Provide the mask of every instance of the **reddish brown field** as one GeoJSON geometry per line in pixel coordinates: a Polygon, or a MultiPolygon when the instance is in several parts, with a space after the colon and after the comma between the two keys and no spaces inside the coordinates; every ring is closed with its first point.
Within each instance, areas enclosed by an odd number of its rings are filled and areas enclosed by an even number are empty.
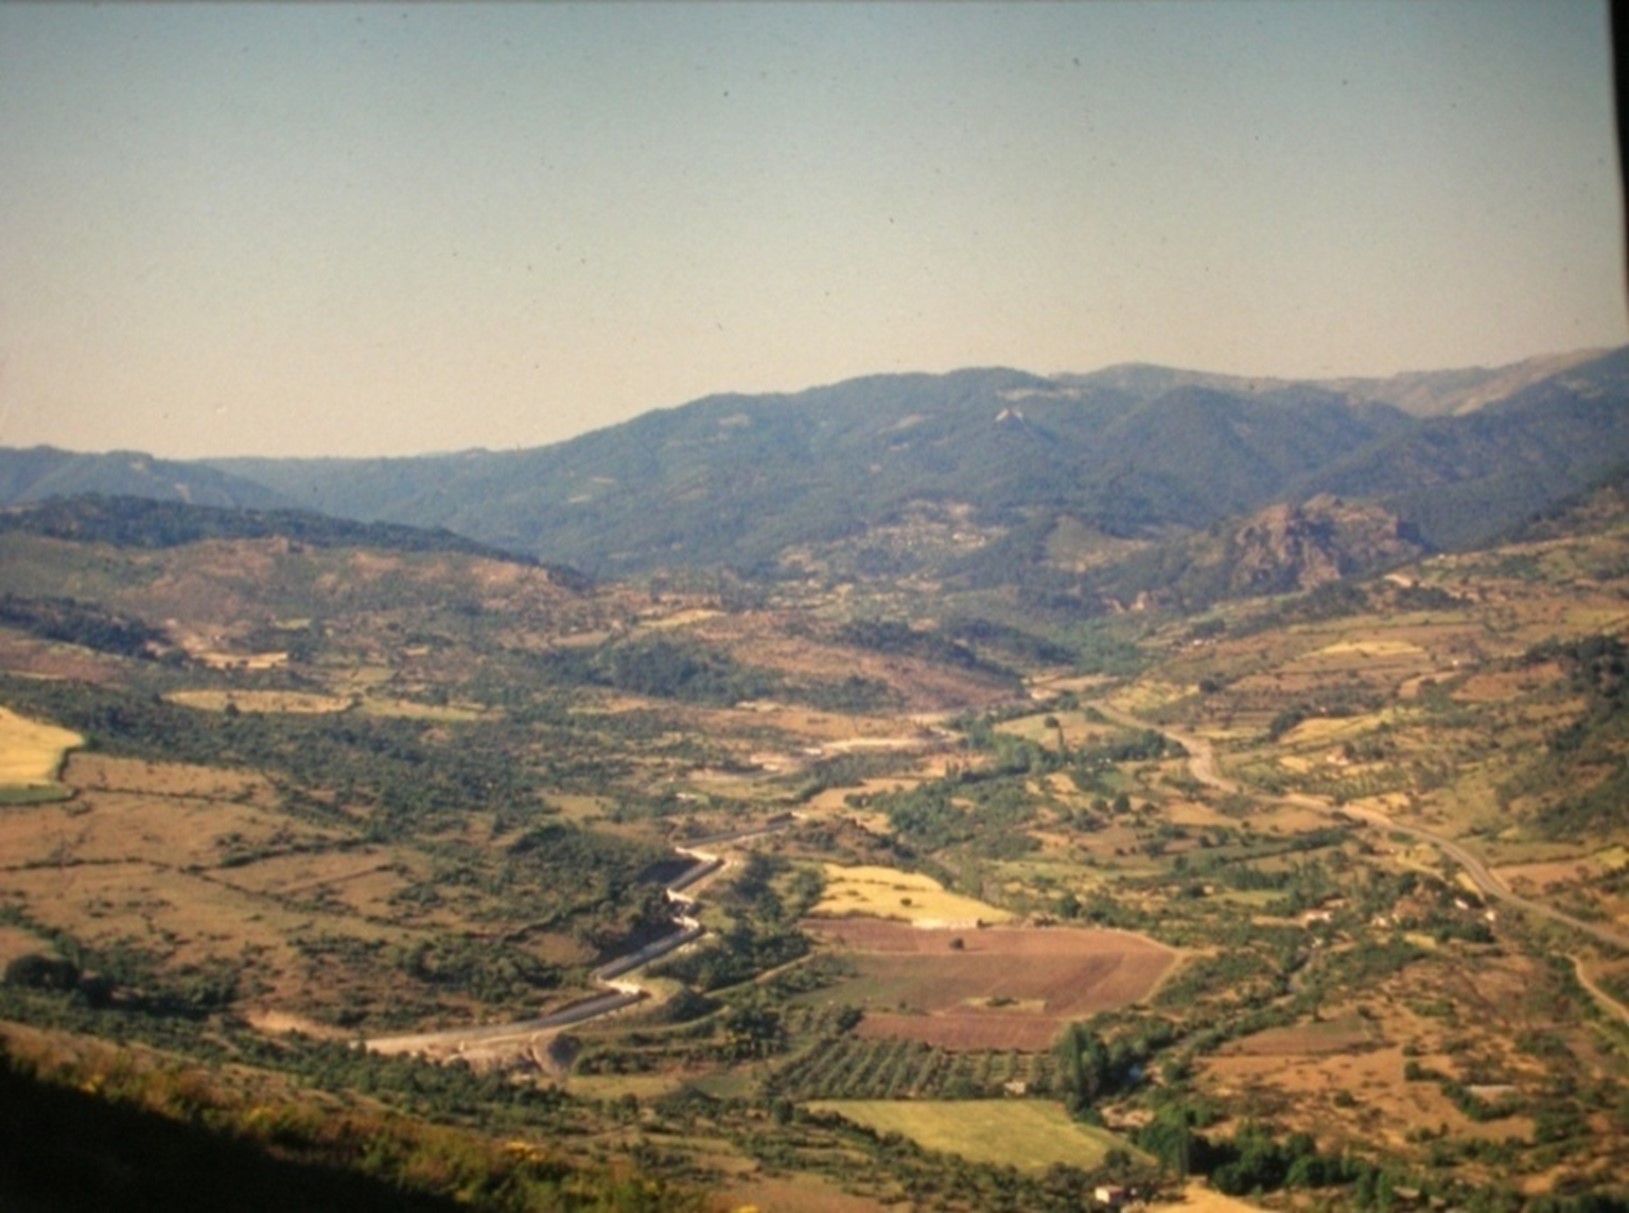
{"type": "Polygon", "coordinates": [[[851,955],[857,976],[821,993],[821,997],[866,1008],[861,1035],[914,1039],[949,1049],[1045,1049],[1068,1022],[1136,1002],[1150,994],[1177,959],[1174,951],[1140,936],[1114,931],[996,927],[977,930],[924,929],[871,918],[807,922],[805,927],[851,955]]]}
{"type": "Polygon", "coordinates": [[[10,633],[0,635],[0,668],[15,674],[54,679],[68,679],[99,684],[116,681],[123,672],[120,660],[77,647],[10,633]]]}

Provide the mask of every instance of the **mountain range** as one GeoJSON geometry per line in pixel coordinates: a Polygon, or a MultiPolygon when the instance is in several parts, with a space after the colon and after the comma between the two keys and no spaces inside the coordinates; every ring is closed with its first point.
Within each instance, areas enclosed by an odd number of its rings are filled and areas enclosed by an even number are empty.
{"type": "Polygon", "coordinates": [[[1125,601],[1139,593],[1138,570],[1162,570],[1142,591],[1254,543],[1255,572],[1210,576],[1205,594],[1305,584],[1306,568],[1366,568],[1426,550],[1465,546],[1495,534],[1608,476],[1629,459],[1629,348],[1543,357],[1501,368],[1412,373],[1385,379],[1249,379],[1140,364],[1054,377],[1001,368],[866,377],[792,394],[715,395],[539,449],[380,459],[224,459],[173,462],[131,452],[91,455],[41,448],[0,451],[0,505],[92,492],[253,509],[300,509],[347,519],[445,529],[487,545],[613,577],[675,566],[729,566],[767,575],[917,575],[953,585],[1028,584],[1042,591],[1125,601]],[[1275,570],[1259,556],[1265,534],[1320,533],[1325,539],[1278,546],[1309,557],[1275,570]],[[1361,514],[1361,558],[1330,548],[1361,514]]]}

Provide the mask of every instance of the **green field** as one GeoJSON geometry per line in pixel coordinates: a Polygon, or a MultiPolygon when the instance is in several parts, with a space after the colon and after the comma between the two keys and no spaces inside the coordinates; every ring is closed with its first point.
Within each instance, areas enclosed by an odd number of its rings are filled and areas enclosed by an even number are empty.
{"type": "Polygon", "coordinates": [[[823,1101],[809,1105],[813,1111],[834,1113],[880,1133],[898,1133],[926,1149],[955,1154],[974,1162],[1019,1166],[1019,1170],[1042,1171],[1056,1163],[1086,1169],[1100,1166],[1110,1149],[1129,1149],[1126,1143],[1109,1132],[1072,1122],[1060,1104],[1031,1100],[965,1100],[961,1101],[823,1101]]]}

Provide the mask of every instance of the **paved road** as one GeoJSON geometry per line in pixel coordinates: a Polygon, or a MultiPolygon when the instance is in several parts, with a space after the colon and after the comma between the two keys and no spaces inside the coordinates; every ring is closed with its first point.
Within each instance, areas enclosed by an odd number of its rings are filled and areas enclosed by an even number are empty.
{"type": "MultiPolygon", "coordinates": [[[[362,1042],[366,1050],[388,1054],[445,1053],[457,1054],[473,1048],[503,1045],[537,1045],[539,1035],[601,1017],[645,999],[645,989],[627,976],[706,933],[694,916],[695,899],[683,892],[723,869],[726,862],[721,856],[692,846],[675,848],[677,853],[695,862],[666,886],[667,898],[677,911],[674,921],[677,930],[641,948],[610,961],[593,972],[593,981],[606,988],[603,992],[543,1016],[525,1020],[374,1038],[362,1042]]],[[[785,829],[795,821],[791,814],[765,826],[706,839],[709,846],[741,842],[785,829]]]]}

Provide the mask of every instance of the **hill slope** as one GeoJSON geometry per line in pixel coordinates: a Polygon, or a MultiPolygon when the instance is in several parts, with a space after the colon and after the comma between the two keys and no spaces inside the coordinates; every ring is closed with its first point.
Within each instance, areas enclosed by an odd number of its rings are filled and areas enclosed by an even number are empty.
{"type": "Polygon", "coordinates": [[[1377,499],[1416,523],[1434,546],[1458,546],[1484,538],[1586,487],[1629,457],[1629,350],[1620,350],[1547,377],[1467,416],[1435,418],[1366,448],[1300,482],[1293,491],[1296,496],[1318,491],[1377,499]]]}
{"type": "Polygon", "coordinates": [[[270,509],[292,504],[273,488],[199,462],[161,460],[140,452],[119,451],[102,454],[83,454],[44,446],[0,451],[0,506],[92,493],[178,501],[198,505],[270,509]]]}
{"type": "Polygon", "coordinates": [[[552,447],[511,454],[472,453],[409,461],[319,462],[227,461],[219,466],[325,512],[444,526],[488,541],[610,573],[683,563],[758,565],[773,561],[789,546],[840,540],[892,522],[916,502],[957,503],[981,526],[1003,530],[1042,512],[1076,512],[1119,534],[1136,535],[1167,526],[1193,527],[1265,505],[1289,478],[1405,428],[1409,420],[1392,408],[1299,389],[1250,396],[1186,387],[1149,402],[1113,389],[1068,388],[1018,371],[988,370],[863,379],[789,396],[719,396],[656,413],[552,447]]]}
{"type": "Polygon", "coordinates": [[[614,576],[688,564],[844,576],[919,574],[932,579],[971,566],[981,581],[1006,583],[1057,561],[1058,534],[1094,534],[1119,552],[1237,522],[1274,503],[1302,503],[1322,494],[1380,505],[1428,547],[1462,546],[1491,536],[1587,485],[1629,454],[1629,350],[1599,356],[1563,355],[1503,367],[1324,382],[1253,380],[1140,365],[1051,379],[1004,368],[863,378],[789,395],[716,395],[539,449],[370,460],[236,459],[177,465],[130,455],[76,456],[50,451],[0,452],[0,502],[38,499],[54,492],[101,491],[229,505],[293,506],[347,518],[450,530],[479,542],[614,576]]]}

